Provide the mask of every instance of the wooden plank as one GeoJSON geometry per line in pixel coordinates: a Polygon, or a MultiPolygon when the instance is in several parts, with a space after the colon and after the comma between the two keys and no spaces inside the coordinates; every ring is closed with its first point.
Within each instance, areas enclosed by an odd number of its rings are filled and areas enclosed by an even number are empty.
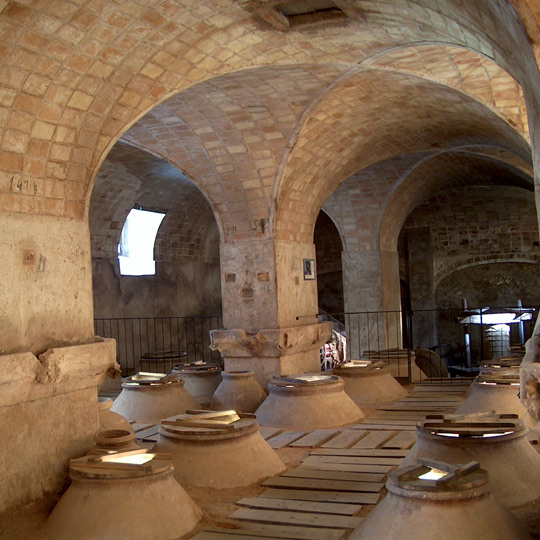
{"type": "Polygon", "coordinates": [[[359,473],[340,471],[332,471],[299,467],[297,467],[281,474],[281,476],[304,478],[313,478],[326,479],[343,480],[369,482],[383,482],[385,474],[381,473],[359,473]]]}
{"type": "Polygon", "coordinates": [[[322,502],[333,502],[347,504],[365,504],[372,505],[378,502],[380,495],[379,493],[353,492],[320,491],[308,490],[272,489],[265,489],[260,495],[260,497],[269,498],[274,498],[292,500],[298,500],[322,502]]]}
{"type": "MultiPolygon", "coordinates": [[[[390,424],[409,425],[416,426],[416,420],[404,419],[400,420],[390,419],[386,419],[382,418],[384,419],[377,420],[377,423],[384,424],[390,424]]],[[[348,429],[363,429],[364,425],[371,423],[371,415],[365,421],[348,429]]]]}
{"type": "Polygon", "coordinates": [[[322,448],[348,448],[367,434],[367,431],[353,430],[347,430],[342,432],[338,435],[327,442],[321,445],[322,448]]]}
{"type": "Polygon", "coordinates": [[[391,437],[393,432],[387,431],[375,431],[370,433],[366,436],[362,438],[356,443],[352,447],[353,449],[360,448],[376,448],[386,441],[391,437]]]}
{"type": "Polygon", "coordinates": [[[379,419],[393,420],[407,420],[420,421],[425,419],[427,413],[407,411],[380,411],[370,416],[369,421],[376,424],[379,419]]]}
{"type": "Polygon", "coordinates": [[[414,394],[407,397],[399,400],[400,403],[422,402],[434,402],[432,401],[447,403],[458,403],[463,400],[463,396],[456,394],[439,394],[430,393],[426,394],[419,394],[421,395],[414,394]]]}
{"type": "Polygon", "coordinates": [[[138,432],[136,434],[136,438],[138,439],[142,439],[155,438],[157,441],[157,435],[159,430],[159,426],[153,426],[151,427],[146,429],[138,432]]]}
{"type": "Polygon", "coordinates": [[[142,423],[132,422],[131,425],[136,434],[140,431],[145,430],[151,427],[156,426],[156,424],[145,422],[147,423],[142,423]]]}
{"type": "Polygon", "coordinates": [[[306,458],[302,463],[315,464],[319,462],[324,463],[334,463],[362,465],[399,465],[403,458],[385,457],[364,457],[342,456],[313,455],[306,458]]]}
{"type": "MultiPolygon", "coordinates": [[[[235,533],[235,529],[224,529],[219,532],[215,531],[204,530],[191,537],[190,540],[233,540],[238,537],[235,533]]],[[[265,539],[274,538],[276,537],[263,536],[256,534],[252,534],[242,535],[242,540],[258,540],[265,539]]]]}
{"type": "Polygon", "coordinates": [[[237,537],[243,539],[247,536],[254,536],[258,538],[275,538],[291,540],[339,540],[344,534],[344,529],[334,529],[313,527],[303,526],[305,527],[256,523],[252,523],[247,521],[239,522],[237,527],[229,529],[225,529],[216,527],[206,527],[204,531],[215,532],[230,533],[230,538],[237,537]]]}
{"type": "Polygon", "coordinates": [[[408,431],[416,431],[416,427],[417,421],[416,421],[411,425],[402,425],[398,423],[392,423],[388,424],[384,423],[378,423],[379,421],[377,419],[377,423],[365,424],[365,428],[371,431],[379,431],[383,430],[390,431],[401,431],[399,430],[408,431]]]}
{"type": "Polygon", "coordinates": [[[267,440],[275,436],[283,431],[283,428],[269,427],[262,426],[259,428],[259,432],[263,438],[263,439],[267,440]]]}
{"type": "Polygon", "coordinates": [[[341,480],[333,480],[287,477],[271,477],[264,481],[262,485],[266,487],[314,490],[342,491],[357,492],[379,492],[384,487],[384,483],[380,482],[360,482],[341,480]]]}
{"type": "Polygon", "coordinates": [[[377,407],[377,411],[395,411],[418,412],[425,412],[427,413],[437,411],[452,411],[457,407],[454,405],[448,406],[440,404],[426,405],[393,404],[389,405],[384,405],[377,407]]]}
{"type": "Polygon", "coordinates": [[[297,525],[334,529],[338,528],[347,529],[354,529],[361,523],[362,518],[358,517],[344,516],[302,512],[292,512],[241,508],[232,513],[230,518],[240,520],[254,521],[272,524],[297,525]]]}
{"type": "Polygon", "coordinates": [[[371,421],[377,417],[386,418],[392,418],[405,420],[409,420],[413,419],[420,417],[424,417],[425,415],[423,411],[392,410],[390,411],[382,409],[378,409],[371,415],[368,420],[371,421]]]}
{"type": "Polygon", "coordinates": [[[355,464],[345,463],[338,463],[331,461],[318,459],[322,456],[310,456],[304,460],[301,466],[304,468],[314,468],[320,470],[330,470],[337,471],[358,472],[381,473],[388,473],[396,466],[390,465],[355,464]]]}
{"type": "Polygon", "coordinates": [[[397,400],[401,403],[407,402],[412,402],[437,401],[450,402],[450,403],[463,401],[463,397],[458,394],[431,393],[427,394],[423,393],[418,394],[411,394],[410,396],[397,400]]]}
{"type": "Polygon", "coordinates": [[[409,449],[416,443],[417,437],[415,432],[402,431],[382,445],[381,447],[390,449],[394,448],[399,449],[409,449]]]}
{"type": "Polygon", "coordinates": [[[326,514],[345,515],[351,516],[362,510],[362,505],[357,505],[338,503],[333,503],[309,501],[303,501],[283,499],[278,499],[259,497],[243,498],[236,502],[235,504],[252,508],[295,511],[298,512],[306,512],[326,514]]]}
{"type": "Polygon", "coordinates": [[[284,431],[284,432],[268,440],[268,443],[272,448],[277,449],[281,448],[302,437],[306,434],[305,431],[284,431]]]}
{"type": "Polygon", "coordinates": [[[408,450],[378,448],[374,449],[368,448],[332,449],[326,449],[320,448],[312,451],[310,455],[313,456],[321,455],[332,456],[345,456],[362,457],[403,458],[408,454],[408,450]]]}
{"type": "Polygon", "coordinates": [[[331,429],[318,429],[291,443],[288,445],[292,447],[315,448],[326,442],[336,434],[339,430],[331,429]]]}
{"type": "Polygon", "coordinates": [[[437,385],[433,384],[429,385],[415,385],[413,388],[413,393],[422,392],[428,392],[451,393],[465,393],[469,387],[471,383],[463,385],[437,385]]]}

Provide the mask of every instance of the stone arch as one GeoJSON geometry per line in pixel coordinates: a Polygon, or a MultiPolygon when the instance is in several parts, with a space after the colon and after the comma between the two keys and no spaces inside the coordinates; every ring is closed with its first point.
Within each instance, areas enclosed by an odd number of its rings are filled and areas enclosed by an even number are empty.
{"type": "Polygon", "coordinates": [[[436,266],[436,271],[434,275],[434,288],[437,288],[443,280],[455,272],[469,268],[488,264],[499,263],[514,263],[518,262],[537,266],[540,260],[539,255],[534,253],[514,253],[512,254],[498,254],[477,256],[467,261],[459,261],[446,265],[442,268],[436,266]]]}
{"type": "Polygon", "coordinates": [[[466,47],[440,43],[424,43],[402,45],[375,55],[363,61],[360,65],[409,73],[444,84],[473,97],[498,113],[526,139],[530,140],[526,106],[523,91],[518,81],[489,56],[466,47]]]}
{"type": "Polygon", "coordinates": [[[314,229],[314,240],[316,256],[318,298],[318,307],[328,313],[342,313],[344,309],[342,263],[342,252],[344,248],[342,234],[332,216],[323,210],[321,210],[314,229]]]}
{"type": "Polygon", "coordinates": [[[331,94],[319,103],[305,123],[300,136],[288,157],[288,162],[281,179],[276,214],[276,236],[288,240],[308,241],[316,214],[329,195],[347,178],[359,170],[398,154],[431,150],[443,140],[448,147],[454,146],[450,140],[487,145],[489,140],[496,141],[503,147],[512,145],[523,155],[525,146],[513,129],[477,102],[470,99],[455,100],[451,89],[399,73],[369,70],[358,72],[346,80],[331,94]],[[400,86],[404,91],[399,96],[391,89],[400,86]],[[318,141],[316,150],[309,147],[308,141],[318,141]],[[377,106],[378,100],[385,103],[384,109],[377,106]],[[404,102],[407,98],[412,101],[404,108],[404,102]],[[420,103],[423,110],[419,114],[420,103]]]}
{"type": "Polygon", "coordinates": [[[464,165],[478,163],[477,169],[487,166],[507,173],[522,187],[532,189],[532,166],[519,156],[502,148],[483,146],[479,147],[471,146],[463,148],[457,148],[425,156],[406,171],[394,187],[386,202],[380,226],[379,235],[380,246],[384,249],[395,250],[397,246],[397,239],[402,226],[410,212],[418,205],[444,186],[445,179],[448,179],[448,172],[454,169],[459,172],[456,164],[460,162],[464,165]],[[436,182],[431,181],[434,177],[438,178],[436,182]]]}

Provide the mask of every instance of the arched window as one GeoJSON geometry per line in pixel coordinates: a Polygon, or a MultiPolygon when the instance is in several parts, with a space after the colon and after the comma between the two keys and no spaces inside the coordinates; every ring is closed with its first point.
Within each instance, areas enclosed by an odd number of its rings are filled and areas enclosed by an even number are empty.
{"type": "Polygon", "coordinates": [[[153,257],[155,240],[160,225],[166,214],[162,213],[133,208],[128,215],[122,231],[121,238],[118,248],[118,256],[121,275],[155,275],[155,262],[153,257]]]}

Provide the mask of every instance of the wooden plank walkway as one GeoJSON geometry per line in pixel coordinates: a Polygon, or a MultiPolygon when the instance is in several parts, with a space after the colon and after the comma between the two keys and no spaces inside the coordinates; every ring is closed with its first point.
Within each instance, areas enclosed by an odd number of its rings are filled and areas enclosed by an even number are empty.
{"type": "MultiPolygon", "coordinates": [[[[432,413],[452,413],[463,398],[469,384],[429,384],[417,384],[409,396],[393,403],[383,405],[361,423],[343,428],[314,430],[310,432],[285,430],[276,428],[261,428],[261,434],[273,448],[309,448],[311,452],[298,467],[286,471],[280,475],[266,479],[262,484],[266,488],[259,496],[240,499],[236,504],[240,507],[229,516],[231,523],[207,527],[193,536],[191,540],[262,540],[266,539],[311,540],[339,540],[347,536],[361,522],[362,516],[382,499],[387,475],[398,466],[416,441],[416,423],[432,413]]],[[[148,426],[144,432],[148,437],[148,426]]]]}

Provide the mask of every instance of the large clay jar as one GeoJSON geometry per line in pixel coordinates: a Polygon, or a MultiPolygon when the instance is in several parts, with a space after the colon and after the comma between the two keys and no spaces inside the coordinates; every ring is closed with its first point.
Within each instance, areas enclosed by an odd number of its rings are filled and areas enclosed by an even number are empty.
{"type": "Polygon", "coordinates": [[[72,482],[49,517],[45,525],[42,537],[48,540],[116,540],[124,539],[135,540],[175,540],[192,531],[202,516],[201,511],[173,476],[173,467],[170,459],[160,460],[163,466],[155,468],[145,466],[141,469],[127,467],[117,470],[98,469],[75,465],[81,459],[70,462],[70,475],[72,482]]]}
{"type": "Polygon", "coordinates": [[[152,384],[139,384],[135,381],[124,381],[122,392],[115,401],[112,409],[134,422],[145,422],[157,424],[164,418],[183,413],[188,409],[200,409],[200,404],[185,390],[183,379],[162,381],[152,384]]]}
{"type": "Polygon", "coordinates": [[[185,381],[185,389],[204,407],[208,406],[211,402],[212,397],[217,388],[220,384],[222,380],[221,373],[221,367],[215,363],[202,363],[198,364],[182,364],[175,366],[172,373],[185,381]]]}
{"type": "Polygon", "coordinates": [[[472,461],[479,461],[490,476],[494,494],[501,503],[508,507],[513,508],[526,504],[540,497],[540,456],[527,439],[527,429],[522,421],[510,415],[493,416],[473,419],[465,417],[461,420],[445,420],[445,418],[427,419],[417,425],[417,441],[401,464],[402,467],[414,464],[418,458],[428,458],[449,463],[466,463],[472,461]]]}
{"type": "Polygon", "coordinates": [[[343,379],[345,384],[345,391],[359,407],[375,407],[383,403],[397,400],[405,397],[409,394],[392,375],[388,366],[381,362],[351,362],[338,368],[334,368],[333,373],[343,379]]]}
{"type": "Polygon", "coordinates": [[[253,371],[224,371],[221,373],[223,379],[213,395],[211,402],[211,408],[215,410],[225,410],[230,409],[239,412],[254,412],[266,398],[266,394],[260,385],[255,379],[253,371]]]}
{"type": "Polygon", "coordinates": [[[469,414],[487,411],[493,411],[498,414],[513,413],[524,419],[527,411],[520,400],[518,395],[520,390],[519,377],[504,378],[500,378],[481,375],[476,378],[469,390],[465,401],[461,403],[456,410],[456,414],[469,414]]]}
{"type": "Polygon", "coordinates": [[[94,437],[94,446],[88,453],[88,455],[99,455],[108,454],[116,452],[124,452],[141,449],[141,448],[136,442],[136,434],[132,431],[117,429],[98,432],[94,437]]]}
{"type": "Polygon", "coordinates": [[[291,382],[285,383],[275,380],[269,383],[268,387],[270,392],[269,396],[256,411],[257,421],[263,426],[272,426],[302,430],[334,427],[360,421],[364,418],[364,414],[354,401],[344,392],[344,381],[339,377],[329,376],[330,380],[306,384],[291,382]]]}
{"type": "Polygon", "coordinates": [[[113,403],[113,399],[106,397],[99,397],[98,400],[99,424],[98,432],[113,430],[125,430],[133,432],[133,429],[130,423],[121,415],[111,410],[113,403]]]}
{"type": "MultiPolygon", "coordinates": [[[[505,506],[500,503],[492,493],[488,473],[482,469],[457,475],[446,484],[422,477],[428,474],[430,467],[418,467],[412,466],[400,468],[390,474],[386,485],[388,494],[349,536],[350,540],[396,539],[403,540],[476,540],[480,539],[501,540],[532,540],[530,535],[505,506]]],[[[443,471],[433,469],[433,474],[437,475],[443,471]]],[[[479,464],[472,461],[468,466],[473,467],[479,464]]]]}
{"type": "Polygon", "coordinates": [[[235,429],[196,428],[172,425],[162,422],[159,432],[159,439],[153,450],[172,454],[175,478],[181,483],[203,487],[210,487],[218,489],[234,488],[249,485],[263,478],[282,473],[286,468],[280,458],[259,433],[259,424],[254,420],[244,420],[237,423],[235,429]]]}

